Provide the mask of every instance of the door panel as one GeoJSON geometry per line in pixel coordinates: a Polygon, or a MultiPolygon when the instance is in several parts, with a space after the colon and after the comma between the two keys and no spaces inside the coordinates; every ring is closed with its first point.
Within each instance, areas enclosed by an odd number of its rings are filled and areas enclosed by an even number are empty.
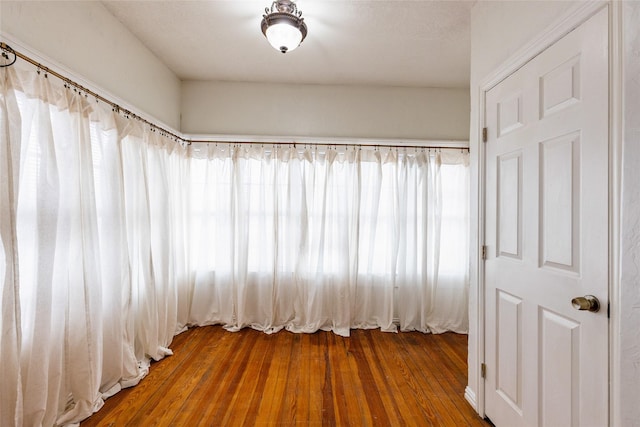
{"type": "Polygon", "coordinates": [[[498,426],[603,426],[608,424],[608,322],[606,308],[608,297],[608,40],[607,10],[602,10],[489,91],[486,98],[486,117],[488,133],[486,148],[485,230],[487,253],[485,262],[486,414],[498,426]],[[605,306],[600,312],[577,311],[572,307],[571,298],[594,294],[605,306]]]}
{"type": "Polygon", "coordinates": [[[497,299],[497,326],[496,330],[497,338],[497,365],[501,367],[497,374],[496,388],[503,399],[517,412],[521,413],[522,405],[522,300],[503,291],[497,291],[497,299]]]}
{"type": "MultiPolygon", "coordinates": [[[[580,324],[573,320],[540,307],[541,326],[539,331],[540,353],[540,425],[547,426],[570,426],[577,425],[578,420],[573,416],[579,413],[579,393],[574,393],[579,387],[580,343],[580,324]]],[[[589,420],[583,420],[583,425],[592,425],[589,420]]]]}
{"type": "Polygon", "coordinates": [[[580,56],[577,55],[540,78],[541,111],[540,115],[541,119],[569,107],[574,103],[580,101],[580,56]]]}
{"type": "Polygon", "coordinates": [[[513,258],[522,259],[522,235],[521,230],[522,222],[521,195],[522,171],[522,156],[520,150],[499,156],[497,167],[498,179],[498,186],[497,190],[498,196],[498,208],[497,251],[500,256],[515,257],[513,258]]]}
{"type": "Polygon", "coordinates": [[[579,226],[580,184],[580,154],[579,133],[575,132],[569,135],[542,142],[540,152],[540,202],[541,206],[540,229],[540,266],[558,268],[578,273],[580,238],[579,226]]]}

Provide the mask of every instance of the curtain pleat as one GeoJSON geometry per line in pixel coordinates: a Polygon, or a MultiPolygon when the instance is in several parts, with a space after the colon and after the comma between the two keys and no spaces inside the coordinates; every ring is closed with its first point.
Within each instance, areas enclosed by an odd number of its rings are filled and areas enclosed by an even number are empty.
{"type": "Polygon", "coordinates": [[[123,388],[136,385],[148,372],[150,362],[172,354],[170,347],[174,335],[192,325],[220,324],[232,332],[248,326],[269,333],[284,330],[309,333],[324,329],[346,337],[352,328],[379,328],[385,331],[410,330],[467,332],[469,155],[452,151],[347,147],[244,144],[196,144],[186,149],[145,124],[130,119],[58,81],[28,70],[11,67],[0,69],[0,269],[2,313],[0,320],[0,426],[73,425],[100,409],[104,400],[123,388]]]}
{"type": "Polygon", "coordinates": [[[20,145],[11,142],[21,139],[21,115],[11,83],[15,77],[12,69],[0,75],[0,230],[0,278],[2,278],[2,292],[0,293],[2,312],[0,319],[0,372],[2,379],[0,386],[0,425],[21,426],[23,422],[23,407],[22,374],[20,359],[22,352],[21,312],[20,305],[20,283],[16,228],[17,206],[20,171],[20,145]]]}
{"type": "Polygon", "coordinates": [[[468,166],[466,153],[443,154],[419,149],[367,151],[353,148],[244,145],[240,146],[193,146],[190,158],[191,220],[192,299],[189,324],[221,324],[232,332],[248,326],[269,333],[285,329],[294,332],[330,330],[345,337],[352,328],[379,328],[385,331],[414,330],[425,332],[467,331],[466,313],[468,277],[468,166]]]}
{"type": "Polygon", "coordinates": [[[1,91],[0,108],[0,219],[2,298],[0,365],[0,424],[4,426],[74,425],[100,408],[107,397],[138,382],[148,373],[149,360],[172,354],[168,347],[175,333],[186,325],[187,310],[182,309],[182,326],[178,321],[178,286],[187,283],[186,255],[174,256],[174,248],[185,250],[186,204],[174,200],[182,198],[181,183],[185,182],[186,161],[185,150],[176,149],[174,143],[135,121],[130,121],[80,93],[33,72],[12,68],[0,70],[1,91]]]}

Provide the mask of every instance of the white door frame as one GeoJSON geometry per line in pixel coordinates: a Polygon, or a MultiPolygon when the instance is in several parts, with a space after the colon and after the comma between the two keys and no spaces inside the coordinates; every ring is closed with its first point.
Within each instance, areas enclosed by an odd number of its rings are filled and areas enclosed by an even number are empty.
{"type": "MultiPolygon", "coordinates": [[[[609,2],[595,1],[581,3],[571,9],[537,37],[517,52],[504,63],[493,71],[480,85],[477,108],[478,114],[478,124],[477,135],[482,139],[482,129],[486,126],[485,117],[486,93],[547,48],[604,8],[609,9],[609,227],[609,298],[610,310],[609,333],[609,418],[611,426],[621,426],[620,413],[620,367],[621,363],[620,322],[620,251],[622,140],[622,6],[614,0],[609,2]]],[[[476,268],[477,285],[476,289],[477,313],[477,345],[477,354],[469,359],[478,363],[470,372],[477,373],[476,383],[478,387],[475,397],[472,402],[481,417],[485,417],[485,382],[482,376],[481,364],[485,362],[485,303],[484,262],[482,258],[482,248],[485,243],[485,233],[484,229],[486,184],[485,183],[485,166],[486,156],[484,143],[478,140],[478,195],[477,226],[478,232],[476,268]]]]}

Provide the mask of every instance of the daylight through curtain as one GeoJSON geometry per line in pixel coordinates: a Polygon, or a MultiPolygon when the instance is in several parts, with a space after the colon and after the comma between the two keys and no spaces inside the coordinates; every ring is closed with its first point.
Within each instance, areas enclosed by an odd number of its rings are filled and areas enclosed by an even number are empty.
{"type": "Polygon", "coordinates": [[[110,107],[41,74],[14,66],[0,69],[0,270],[2,313],[0,320],[0,426],[75,424],[100,408],[107,397],[142,380],[151,362],[171,354],[172,337],[190,325],[222,324],[231,331],[249,326],[266,332],[331,330],[345,337],[353,327],[431,331],[467,331],[468,241],[468,155],[457,150],[400,149],[244,144],[194,145],[186,149],[140,122],[120,115],[110,107]]]}
{"type": "Polygon", "coordinates": [[[468,154],[459,150],[397,149],[365,149],[350,147],[315,147],[210,144],[193,147],[190,166],[191,214],[191,278],[192,294],[189,324],[223,324],[230,330],[250,327],[267,332],[274,332],[284,328],[294,332],[313,332],[322,328],[348,337],[350,328],[378,328],[394,332],[398,321],[401,330],[467,332],[468,240],[468,154]]]}
{"type": "Polygon", "coordinates": [[[100,408],[104,399],[124,387],[135,385],[147,372],[150,359],[159,359],[171,353],[168,347],[178,328],[178,283],[186,277],[184,257],[174,256],[174,248],[184,248],[183,215],[175,210],[185,206],[179,180],[188,163],[179,146],[134,121],[125,119],[103,105],[30,70],[25,72],[12,67],[0,70],[0,277],[2,281],[2,304],[0,362],[0,426],[63,425],[78,422],[100,408]]]}

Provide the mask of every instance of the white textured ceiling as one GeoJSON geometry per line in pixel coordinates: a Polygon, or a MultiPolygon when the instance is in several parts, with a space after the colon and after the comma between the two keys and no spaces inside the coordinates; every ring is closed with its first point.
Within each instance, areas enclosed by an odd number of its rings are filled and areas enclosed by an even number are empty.
{"type": "Polygon", "coordinates": [[[299,48],[284,55],[271,47],[261,33],[260,24],[265,7],[271,5],[270,1],[221,0],[161,1],[117,1],[102,1],[106,8],[182,80],[208,80],[324,84],[355,84],[430,87],[469,87],[470,11],[473,1],[375,1],[298,0],[297,4],[308,27],[308,36],[299,48]]]}

